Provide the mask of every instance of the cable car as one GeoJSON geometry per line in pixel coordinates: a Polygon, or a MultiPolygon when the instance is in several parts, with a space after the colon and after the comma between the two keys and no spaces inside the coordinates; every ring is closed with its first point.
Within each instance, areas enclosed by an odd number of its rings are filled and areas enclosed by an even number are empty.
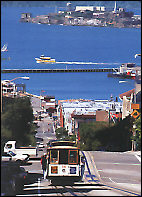
{"type": "Polygon", "coordinates": [[[47,177],[53,183],[60,181],[60,183],[64,181],[67,181],[72,183],[81,180],[81,176],[80,157],[80,151],[79,149],[74,142],[68,141],[52,141],[47,149],[48,160],[47,177]]]}

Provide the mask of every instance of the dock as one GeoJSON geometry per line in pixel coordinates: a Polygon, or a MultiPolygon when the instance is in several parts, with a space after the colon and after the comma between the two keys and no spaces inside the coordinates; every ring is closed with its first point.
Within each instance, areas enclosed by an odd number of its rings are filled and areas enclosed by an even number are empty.
{"type": "Polygon", "coordinates": [[[118,68],[95,68],[93,69],[2,69],[2,71],[0,72],[5,73],[58,73],[73,72],[113,72],[114,70],[115,69],[117,71],[120,69],[118,68]]]}

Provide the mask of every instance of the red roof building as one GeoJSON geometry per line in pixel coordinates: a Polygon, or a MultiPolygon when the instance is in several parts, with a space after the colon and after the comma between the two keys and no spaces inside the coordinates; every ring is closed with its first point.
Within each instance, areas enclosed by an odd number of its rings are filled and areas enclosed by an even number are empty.
{"type": "Polygon", "coordinates": [[[122,101],[123,100],[123,96],[126,96],[127,98],[131,98],[131,95],[135,93],[135,89],[131,89],[133,90],[130,90],[126,92],[119,95],[119,97],[122,101]]]}

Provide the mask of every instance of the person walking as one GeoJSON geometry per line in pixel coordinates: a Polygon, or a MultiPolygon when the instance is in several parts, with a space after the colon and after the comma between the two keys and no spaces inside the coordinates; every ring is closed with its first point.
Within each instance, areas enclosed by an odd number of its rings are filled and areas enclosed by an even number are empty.
{"type": "Polygon", "coordinates": [[[81,181],[84,181],[82,180],[83,178],[83,177],[85,169],[85,157],[83,155],[81,158],[81,181]]]}
{"type": "Polygon", "coordinates": [[[44,154],[41,158],[41,162],[43,173],[43,178],[46,179],[47,171],[47,156],[45,152],[44,154]]]}

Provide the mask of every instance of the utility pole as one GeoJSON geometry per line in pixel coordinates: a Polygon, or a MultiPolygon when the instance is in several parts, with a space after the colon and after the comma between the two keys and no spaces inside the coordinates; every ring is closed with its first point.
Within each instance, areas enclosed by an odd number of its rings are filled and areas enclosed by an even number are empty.
{"type": "Polygon", "coordinates": [[[133,127],[133,131],[132,129],[133,134],[132,147],[132,151],[136,151],[136,142],[135,138],[136,134],[136,125],[134,123],[133,127]]]}

